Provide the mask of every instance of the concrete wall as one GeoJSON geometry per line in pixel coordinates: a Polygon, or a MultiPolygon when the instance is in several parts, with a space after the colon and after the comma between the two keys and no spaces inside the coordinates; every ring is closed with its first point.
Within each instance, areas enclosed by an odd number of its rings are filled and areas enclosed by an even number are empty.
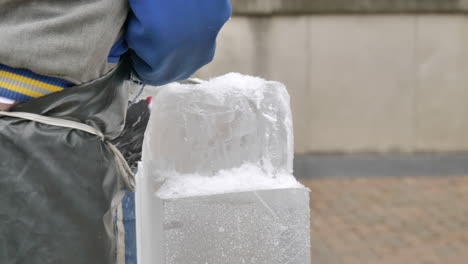
{"type": "Polygon", "coordinates": [[[468,10],[468,0],[376,0],[232,0],[233,8],[235,14],[250,15],[283,14],[304,14],[357,13],[361,14],[366,13],[374,14],[378,13],[466,13],[468,10]]]}
{"type": "Polygon", "coordinates": [[[292,97],[292,105],[295,125],[296,149],[297,153],[324,152],[387,152],[468,151],[468,17],[461,15],[352,15],[241,17],[233,17],[219,36],[217,54],[213,63],[202,69],[196,77],[207,78],[234,71],[280,81],[286,84],[292,97]]]}

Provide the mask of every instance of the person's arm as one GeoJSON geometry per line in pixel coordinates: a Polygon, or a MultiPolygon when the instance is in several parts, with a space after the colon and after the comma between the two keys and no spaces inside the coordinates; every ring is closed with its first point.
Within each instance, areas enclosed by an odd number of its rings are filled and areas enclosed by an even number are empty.
{"type": "Polygon", "coordinates": [[[216,38],[220,29],[231,16],[231,6],[229,0],[128,0],[132,11],[129,18],[126,39],[130,52],[133,69],[137,77],[146,84],[155,85],[163,85],[171,82],[189,78],[195,71],[208,63],[213,59],[216,45],[216,38]]]}

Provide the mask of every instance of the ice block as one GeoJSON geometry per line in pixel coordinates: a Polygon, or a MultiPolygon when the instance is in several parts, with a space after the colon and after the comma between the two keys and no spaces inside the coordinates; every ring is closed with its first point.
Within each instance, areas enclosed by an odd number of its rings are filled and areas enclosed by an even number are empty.
{"type": "Polygon", "coordinates": [[[292,124],[288,93],[284,85],[254,77],[231,73],[200,84],[172,84],[161,90],[153,100],[153,109],[145,136],[142,161],[139,165],[137,180],[137,235],[138,261],[142,264],[232,264],[246,263],[269,264],[310,264],[309,190],[296,181],[292,174],[293,146],[292,124]]]}

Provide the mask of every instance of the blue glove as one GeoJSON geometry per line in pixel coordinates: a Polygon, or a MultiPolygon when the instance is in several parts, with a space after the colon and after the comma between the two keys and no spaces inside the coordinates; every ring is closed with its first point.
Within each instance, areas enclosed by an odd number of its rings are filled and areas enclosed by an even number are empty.
{"type": "Polygon", "coordinates": [[[128,0],[132,11],[129,17],[126,39],[130,52],[132,64],[135,73],[144,83],[152,85],[163,85],[171,82],[189,78],[194,72],[211,61],[214,56],[217,35],[224,24],[231,16],[231,6],[229,0],[128,0]]]}

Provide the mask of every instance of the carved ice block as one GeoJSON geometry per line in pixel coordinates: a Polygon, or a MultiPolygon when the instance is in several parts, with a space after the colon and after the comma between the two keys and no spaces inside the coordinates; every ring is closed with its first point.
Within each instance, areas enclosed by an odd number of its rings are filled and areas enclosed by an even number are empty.
{"type": "Polygon", "coordinates": [[[292,175],[293,145],[292,121],[288,93],[282,84],[239,74],[229,74],[197,85],[174,84],[162,89],[153,100],[153,108],[143,144],[143,156],[137,175],[137,244],[139,264],[147,264],[310,264],[310,258],[309,190],[296,181],[292,175]]]}

